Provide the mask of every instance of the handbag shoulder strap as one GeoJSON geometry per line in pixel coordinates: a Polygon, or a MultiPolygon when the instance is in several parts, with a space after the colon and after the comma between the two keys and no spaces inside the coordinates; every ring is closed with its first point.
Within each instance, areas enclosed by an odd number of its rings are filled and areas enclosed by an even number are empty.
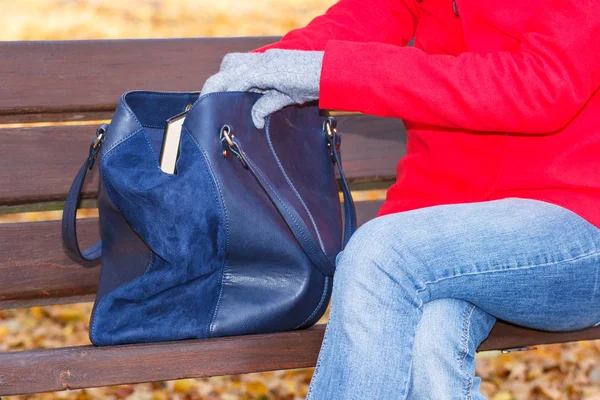
{"type": "MultiPolygon", "coordinates": [[[[268,196],[307,255],[315,266],[326,276],[334,276],[335,266],[329,259],[316,241],[308,228],[293,206],[283,197],[279,195],[267,177],[243,150],[236,137],[228,137],[224,142],[228,147],[230,152],[238,158],[244,167],[250,171],[268,196]]],[[[348,184],[343,171],[339,150],[341,142],[341,137],[335,128],[335,119],[330,117],[325,120],[323,127],[327,138],[327,144],[332,162],[338,167],[344,200],[345,214],[343,245],[345,247],[356,228],[356,214],[354,204],[348,184]]]]}
{"type": "MultiPolygon", "coordinates": [[[[274,205],[301,246],[314,265],[326,276],[333,276],[335,267],[321,248],[304,222],[295,209],[284,197],[279,195],[266,176],[242,149],[238,140],[234,138],[230,140],[230,150],[253,175],[274,205]]],[[[76,234],[76,210],[81,196],[81,192],[87,171],[92,169],[106,130],[106,125],[104,124],[98,129],[98,133],[90,147],[90,154],[78,172],[70,189],[66,200],[63,214],[62,225],[63,240],[68,250],[81,261],[92,261],[101,257],[101,241],[82,251],[79,246],[76,234]]],[[[349,187],[342,168],[339,150],[341,139],[335,128],[335,122],[334,118],[328,118],[324,124],[330,156],[338,168],[343,192],[345,217],[343,246],[345,246],[356,229],[356,215],[355,208],[349,187]]]]}
{"type": "MultiPolygon", "coordinates": [[[[102,246],[101,241],[99,241],[87,249],[81,250],[77,239],[76,228],[76,214],[81,197],[82,188],[88,171],[92,169],[94,165],[104,139],[108,124],[103,124],[98,128],[96,136],[91,142],[88,156],[79,170],[70,188],[65,202],[62,219],[62,236],[65,246],[73,255],[79,261],[93,261],[101,258],[102,246]]],[[[91,266],[88,264],[83,264],[83,266],[91,266]]]]}

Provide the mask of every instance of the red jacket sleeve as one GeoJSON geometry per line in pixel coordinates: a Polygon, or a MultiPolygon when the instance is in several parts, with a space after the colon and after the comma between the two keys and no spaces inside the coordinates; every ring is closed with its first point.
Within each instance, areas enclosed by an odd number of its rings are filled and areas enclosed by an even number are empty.
{"type": "Polygon", "coordinates": [[[392,44],[403,46],[407,44],[414,35],[416,24],[416,20],[413,0],[341,0],[330,8],[324,15],[315,18],[306,27],[294,30],[285,35],[280,41],[254,50],[256,52],[264,51],[272,48],[300,50],[325,50],[327,41],[333,39],[357,42],[375,42],[392,44]]]}
{"type": "Polygon", "coordinates": [[[519,50],[515,52],[498,51],[485,55],[468,52],[458,56],[428,55],[415,48],[403,48],[386,44],[331,41],[327,44],[321,78],[320,107],[346,111],[356,111],[383,116],[391,116],[426,124],[479,131],[495,131],[529,133],[546,133],[558,130],[571,121],[600,86],[600,0],[551,0],[528,22],[519,50]]]}

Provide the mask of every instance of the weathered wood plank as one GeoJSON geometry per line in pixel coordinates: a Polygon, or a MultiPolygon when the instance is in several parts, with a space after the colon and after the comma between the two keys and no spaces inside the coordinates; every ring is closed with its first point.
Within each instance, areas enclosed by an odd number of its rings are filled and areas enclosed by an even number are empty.
{"type": "Polygon", "coordinates": [[[13,114],[4,115],[0,114],[0,124],[29,123],[42,123],[67,122],[105,121],[110,119],[114,112],[114,105],[113,109],[105,111],[71,111],[48,113],[13,114]]]}
{"type": "MultiPolygon", "coordinates": [[[[31,128],[0,129],[0,205],[11,205],[64,199],[74,176],[88,153],[89,145],[95,134],[96,126],[89,125],[81,126],[54,126],[31,128]]],[[[350,180],[370,180],[393,179],[397,162],[405,153],[406,135],[401,121],[394,119],[386,119],[356,114],[352,115],[339,116],[339,129],[343,134],[342,152],[346,174],[350,180]]],[[[84,188],[84,197],[92,197],[96,195],[97,187],[97,169],[93,170],[84,188]]]]}
{"type": "Polygon", "coordinates": [[[182,341],[165,343],[119,346],[99,348],[88,346],[0,354],[0,395],[11,395],[19,393],[32,393],[131,383],[245,373],[295,368],[309,367],[315,364],[324,331],[323,325],[302,331],[212,339],[182,341]]]}
{"type": "MultiPolygon", "coordinates": [[[[54,304],[75,302],[83,299],[92,300],[97,288],[100,268],[83,268],[67,256],[62,244],[60,221],[11,224],[0,224],[0,304],[0,309],[24,307],[45,304],[54,304]]],[[[79,220],[78,233],[83,246],[92,244],[99,237],[97,219],[79,220]]]]}
{"type": "Polygon", "coordinates": [[[499,321],[495,325],[492,331],[486,340],[479,346],[478,351],[495,350],[500,350],[540,345],[600,339],[600,327],[593,327],[578,331],[564,332],[551,332],[534,330],[521,327],[499,321]]]}
{"type": "MultiPolygon", "coordinates": [[[[270,334],[134,345],[103,347],[86,346],[5,353],[0,353],[0,395],[11,395],[124,384],[226,375],[295,368],[314,367],[326,325],[317,325],[307,330],[270,334]]],[[[479,350],[503,349],[543,343],[556,343],[600,338],[600,327],[577,332],[553,333],[526,330],[499,322],[494,328],[489,338],[480,346],[479,350]]]]}
{"type": "Polygon", "coordinates": [[[207,78],[217,71],[222,57],[229,52],[246,52],[278,39],[274,37],[239,37],[231,38],[165,39],[69,41],[0,42],[1,59],[0,72],[0,115],[15,115],[19,121],[18,114],[27,114],[102,111],[112,111],[120,95],[127,90],[140,89],[175,91],[199,90],[207,78]]]}
{"type": "MultiPolygon", "coordinates": [[[[63,248],[59,221],[11,224],[0,224],[0,305],[0,309],[26,307],[41,305],[70,303],[80,301],[91,301],[96,292],[100,268],[83,268],[76,262],[70,259],[63,248]]],[[[84,219],[78,221],[78,235],[83,246],[90,245],[99,238],[97,219],[84,219]]],[[[375,216],[381,203],[377,201],[357,203],[358,223],[363,223],[375,216]]]]}

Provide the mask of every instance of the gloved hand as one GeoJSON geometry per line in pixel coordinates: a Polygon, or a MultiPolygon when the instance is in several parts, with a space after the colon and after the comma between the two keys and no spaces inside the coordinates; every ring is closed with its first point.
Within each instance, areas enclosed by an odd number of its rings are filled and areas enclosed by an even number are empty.
{"type": "Polygon", "coordinates": [[[250,91],[259,92],[264,94],[255,104],[252,110],[252,118],[255,126],[260,129],[264,128],[265,118],[272,113],[292,104],[301,104],[318,99],[320,79],[324,51],[305,51],[272,49],[261,53],[232,53],[225,56],[220,67],[220,71],[207,80],[202,90],[202,95],[214,92],[231,91],[250,91]]]}

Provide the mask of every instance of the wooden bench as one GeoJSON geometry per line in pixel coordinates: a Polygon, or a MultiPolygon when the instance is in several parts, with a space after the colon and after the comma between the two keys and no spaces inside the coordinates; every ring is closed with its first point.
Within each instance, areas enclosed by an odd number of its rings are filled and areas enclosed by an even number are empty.
{"type": "MultiPolygon", "coordinates": [[[[199,90],[205,79],[216,71],[223,55],[230,52],[249,50],[270,42],[276,38],[216,38],[210,39],[91,41],[69,42],[0,42],[0,123],[85,121],[81,125],[11,128],[0,127],[0,214],[30,210],[60,209],[70,184],[87,150],[99,121],[109,118],[121,93],[132,88],[171,91],[199,90]]],[[[0,353],[0,396],[195,377],[202,377],[314,366],[325,328],[320,325],[306,330],[274,334],[98,348],[86,346],[0,353]]],[[[69,259],[62,246],[59,221],[48,222],[0,224],[0,309],[92,301],[97,287],[99,268],[85,269],[69,259]]],[[[393,182],[397,159],[404,155],[406,138],[401,121],[358,115],[339,115],[339,129],[343,135],[343,152],[345,169],[354,189],[384,189],[393,182]]],[[[529,330],[498,322],[490,336],[478,350],[521,348],[526,346],[600,338],[600,327],[569,333],[552,333],[529,330]]],[[[86,219],[79,222],[79,231],[85,245],[93,242],[98,236],[98,220],[86,219]]],[[[379,200],[357,202],[357,212],[361,222],[373,218],[380,204],[379,200]]],[[[97,185],[97,174],[95,170],[85,187],[86,205],[93,208],[97,185]]]]}

